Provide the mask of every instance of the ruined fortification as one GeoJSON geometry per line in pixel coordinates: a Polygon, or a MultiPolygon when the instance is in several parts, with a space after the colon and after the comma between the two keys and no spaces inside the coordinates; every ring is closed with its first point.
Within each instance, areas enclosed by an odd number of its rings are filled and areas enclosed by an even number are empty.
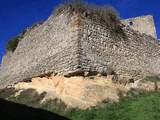
{"type": "Polygon", "coordinates": [[[121,22],[131,28],[136,31],[140,31],[138,32],[143,33],[150,35],[155,38],[157,39],[156,29],[155,28],[153,16],[149,15],[145,15],[147,16],[143,16],[132,18],[130,18],[125,20],[121,20],[121,22]]]}
{"type": "Polygon", "coordinates": [[[0,89],[26,79],[34,77],[52,73],[56,73],[70,76],[74,75],[95,74],[99,73],[103,75],[110,74],[128,74],[133,77],[160,74],[160,51],[158,45],[158,41],[153,37],[146,34],[141,34],[141,33],[121,24],[109,11],[104,18],[106,19],[102,19],[96,11],[94,14],[94,9],[88,8],[81,6],[84,9],[76,9],[70,5],[62,9],[60,13],[55,15],[51,15],[44,23],[27,32],[24,37],[19,43],[15,51],[11,54],[9,54],[8,60],[2,64],[2,67],[0,73],[0,89]]]}

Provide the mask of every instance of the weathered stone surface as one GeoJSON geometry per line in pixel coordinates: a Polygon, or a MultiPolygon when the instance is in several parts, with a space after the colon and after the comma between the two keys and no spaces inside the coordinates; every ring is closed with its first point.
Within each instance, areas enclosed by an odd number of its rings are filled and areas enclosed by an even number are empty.
{"type": "MultiPolygon", "coordinates": [[[[134,83],[128,85],[126,86],[130,89],[131,88],[138,90],[149,91],[155,91],[156,89],[156,87],[154,82],[143,80],[139,80],[134,83]]],[[[158,88],[157,89],[160,90],[160,82],[157,82],[157,86],[158,88]]]]}
{"type": "Polygon", "coordinates": [[[148,15],[144,16],[141,16],[133,18],[130,18],[125,20],[121,20],[123,24],[124,24],[135,30],[141,32],[139,33],[144,33],[148,35],[150,35],[155,38],[157,39],[156,29],[155,27],[154,20],[152,15],[148,15]]]}
{"type": "Polygon", "coordinates": [[[118,33],[118,32],[113,31],[107,27],[94,21],[85,19],[81,19],[81,25],[79,35],[81,36],[79,40],[81,44],[81,61],[82,69],[86,71],[97,71],[101,73],[106,72],[106,74],[110,67],[111,68],[118,74],[130,74],[131,76],[138,77],[153,74],[159,74],[160,72],[159,70],[160,66],[159,64],[160,60],[159,61],[160,51],[158,45],[158,41],[155,39],[145,34],[141,34],[127,27],[123,27],[123,32],[118,33]]]}
{"type": "Polygon", "coordinates": [[[3,56],[2,61],[2,65],[4,66],[8,64],[9,64],[10,60],[11,56],[12,58],[12,53],[13,52],[9,51],[3,56]]]}
{"type": "MultiPolygon", "coordinates": [[[[127,95],[127,92],[134,90],[153,91],[155,91],[155,86],[154,82],[147,81],[143,80],[138,80],[133,83],[122,84],[113,82],[112,77],[113,79],[113,75],[110,75],[106,77],[102,76],[92,76],[87,77],[77,76],[68,78],[61,76],[56,76],[52,75],[49,77],[45,77],[39,78],[41,77],[34,78],[29,82],[21,82],[13,86],[10,87],[12,87],[19,91],[15,94],[18,95],[24,90],[29,89],[33,89],[37,91],[40,94],[45,92],[46,94],[45,98],[41,101],[43,102],[49,99],[59,99],[63,101],[68,107],[84,109],[92,107],[106,103],[114,102],[118,102],[121,97],[127,95]]],[[[159,90],[160,88],[160,82],[157,82],[158,88],[159,90]]]]}
{"type": "Polygon", "coordinates": [[[70,26],[70,23],[72,23],[72,17],[69,16],[69,13],[65,13],[58,16],[56,17],[52,16],[45,22],[41,25],[35,28],[28,32],[20,42],[17,48],[10,58],[10,61],[6,64],[2,64],[2,69],[0,72],[0,88],[6,87],[8,85],[13,84],[19,81],[37,76],[50,73],[59,73],[64,72],[75,71],[78,67],[79,63],[78,62],[78,55],[79,57],[78,50],[78,41],[77,43],[78,32],[75,26],[75,28],[70,26]]]}
{"type": "Polygon", "coordinates": [[[145,34],[141,34],[129,28],[124,27],[122,31],[116,31],[99,21],[100,20],[89,19],[79,14],[72,14],[68,11],[64,11],[63,13],[58,16],[51,15],[49,19],[42,24],[29,31],[19,43],[17,48],[10,58],[9,62],[5,65],[2,65],[0,73],[0,89],[26,79],[51,73],[57,73],[72,76],[79,74],[83,75],[87,72],[94,74],[106,74],[110,73],[111,69],[117,74],[127,74],[133,77],[140,77],[152,75],[160,74],[160,52],[157,40],[145,34]]]}
{"type": "Polygon", "coordinates": [[[62,100],[67,106],[72,107],[77,107],[83,109],[85,109],[91,107],[96,106],[104,101],[109,102],[115,102],[119,101],[119,94],[120,92],[125,94],[128,90],[122,85],[117,84],[113,83],[110,77],[100,77],[94,76],[94,79],[92,79],[88,77],[72,77],[68,78],[61,76],[50,76],[52,77],[34,78],[33,78],[31,82],[27,83],[25,82],[21,82],[15,85],[14,87],[18,90],[30,89],[30,88],[34,89],[41,94],[41,93],[45,92],[48,94],[45,96],[45,100],[42,101],[44,101],[48,99],[53,99],[57,98],[62,100]]]}

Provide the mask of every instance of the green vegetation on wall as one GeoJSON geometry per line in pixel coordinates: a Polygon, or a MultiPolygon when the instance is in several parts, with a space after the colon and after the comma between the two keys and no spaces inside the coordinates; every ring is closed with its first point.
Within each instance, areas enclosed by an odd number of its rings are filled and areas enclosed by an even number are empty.
{"type": "Polygon", "coordinates": [[[19,36],[17,36],[15,37],[10,40],[9,41],[6,45],[6,49],[7,51],[11,51],[14,52],[17,47],[17,46],[19,42],[19,36]]]}
{"type": "Polygon", "coordinates": [[[25,29],[22,33],[10,39],[6,45],[6,51],[10,51],[14,52],[17,47],[19,42],[23,37],[26,31],[25,29]]]}
{"type": "MultiPolygon", "coordinates": [[[[19,42],[20,42],[21,38],[22,40],[27,30],[24,30],[23,32],[16,36],[10,39],[6,45],[6,51],[10,51],[14,52],[17,47],[19,42]]],[[[44,21],[41,21],[33,23],[31,27],[28,29],[33,29],[38,26],[42,24],[43,24],[44,21]]]]}
{"type": "Polygon", "coordinates": [[[77,0],[79,1],[74,0],[74,1],[72,0],[70,1],[65,3],[58,6],[57,9],[54,10],[54,14],[57,16],[61,14],[65,11],[70,11],[71,14],[77,13],[80,14],[81,17],[84,17],[95,21],[99,21],[100,22],[108,27],[110,27],[117,32],[122,32],[122,30],[120,24],[120,18],[118,13],[112,6],[108,5],[100,6],[92,4],[88,4],[84,2],[82,1],[84,0],[77,0]]]}

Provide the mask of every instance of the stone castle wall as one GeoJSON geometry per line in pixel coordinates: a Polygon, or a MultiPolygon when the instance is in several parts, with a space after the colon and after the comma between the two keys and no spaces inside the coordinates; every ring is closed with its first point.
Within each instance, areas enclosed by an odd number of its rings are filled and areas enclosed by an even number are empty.
{"type": "Polygon", "coordinates": [[[85,19],[82,19],[81,23],[82,23],[80,34],[81,35],[80,39],[81,43],[82,55],[81,59],[82,63],[82,68],[85,70],[93,70],[106,73],[106,72],[110,71],[111,67],[117,74],[129,74],[132,76],[145,75],[143,76],[148,75],[159,74],[160,70],[158,70],[160,67],[159,62],[160,64],[159,56],[160,58],[160,51],[158,45],[158,41],[152,37],[145,34],[142,34],[131,29],[127,27],[124,27],[123,30],[124,33],[115,33],[109,28],[99,23],[85,19]]]}
{"type": "Polygon", "coordinates": [[[153,16],[149,15],[145,15],[147,16],[142,16],[133,18],[125,19],[127,20],[122,20],[122,23],[137,31],[139,31],[141,33],[145,33],[152,36],[152,37],[157,38],[157,37],[154,21],[153,16]]]}
{"type": "Polygon", "coordinates": [[[64,73],[69,71],[73,71],[77,68],[79,64],[78,63],[78,44],[77,39],[78,35],[78,31],[70,26],[69,23],[72,22],[69,18],[69,13],[66,13],[56,17],[52,16],[45,22],[41,25],[32,30],[28,33],[26,35],[20,42],[18,45],[17,49],[15,51],[7,64],[2,64],[2,69],[0,72],[0,88],[5,87],[8,85],[11,85],[19,81],[41,75],[51,73],[59,73],[63,72],[64,73]]]}
{"type": "Polygon", "coordinates": [[[55,73],[70,74],[68,73],[95,72],[105,74],[109,72],[112,68],[116,74],[130,74],[131,76],[135,76],[142,75],[140,76],[160,74],[160,58],[159,60],[160,52],[157,40],[152,37],[135,31],[127,27],[123,27],[123,31],[119,32],[114,31],[110,28],[101,23],[91,19],[83,18],[78,15],[73,15],[71,16],[69,12],[65,12],[59,16],[52,16],[46,21],[41,25],[35,28],[28,33],[26,35],[20,42],[16,50],[12,55],[8,64],[6,65],[2,65],[2,69],[0,72],[0,89],[26,79],[35,77],[50,73],[55,73]]]}
{"type": "Polygon", "coordinates": [[[3,66],[7,65],[10,61],[11,56],[12,58],[12,53],[13,52],[9,51],[3,56],[2,60],[2,64],[3,66]]]}

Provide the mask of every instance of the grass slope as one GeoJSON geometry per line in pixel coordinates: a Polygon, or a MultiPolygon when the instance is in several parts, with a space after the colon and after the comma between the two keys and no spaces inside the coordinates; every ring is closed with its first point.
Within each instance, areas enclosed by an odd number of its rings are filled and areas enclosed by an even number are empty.
{"type": "Polygon", "coordinates": [[[42,98],[43,100],[44,94],[38,95],[36,91],[31,89],[30,89],[23,92],[18,96],[16,98],[13,94],[18,91],[16,91],[13,89],[8,89],[0,91],[0,98],[5,98],[12,101],[34,107],[39,108],[50,111],[50,112],[57,113],[73,120],[160,120],[160,91],[150,92],[139,92],[135,91],[133,92],[129,92],[128,97],[123,97],[120,101],[119,103],[114,103],[106,105],[100,105],[104,107],[100,107],[85,110],[73,109],[68,109],[63,102],[57,99],[53,100],[50,100],[42,104],[41,103],[42,98]]]}
{"type": "Polygon", "coordinates": [[[144,93],[133,98],[125,98],[123,99],[118,103],[111,104],[106,107],[97,109],[89,109],[84,111],[80,110],[74,110],[69,112],[71,113],[68,113],[68,117],[74,120],[160,120],[160,92],[152,92],[148,93],[144,93]]]}

